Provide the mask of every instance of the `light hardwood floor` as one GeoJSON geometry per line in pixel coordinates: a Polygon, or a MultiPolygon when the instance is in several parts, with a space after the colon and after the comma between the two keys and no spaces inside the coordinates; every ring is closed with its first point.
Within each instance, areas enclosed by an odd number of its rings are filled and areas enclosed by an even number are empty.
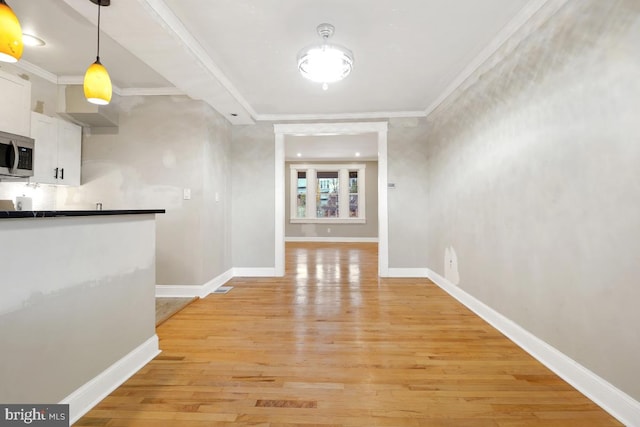
{"type": "Polygon", "coordinates": [[[76,426],[400,426],[495,427],[537,426],[554,427],[620,426],[614,419],[471,312],[426,279],[377,279],[377,244],[286,244],[286,276],[282,278],[235,278],[228,285],[235,287],[228,294],[212,295],[191,304],[158,327],[162,353],[79,421],[76,426]]]}

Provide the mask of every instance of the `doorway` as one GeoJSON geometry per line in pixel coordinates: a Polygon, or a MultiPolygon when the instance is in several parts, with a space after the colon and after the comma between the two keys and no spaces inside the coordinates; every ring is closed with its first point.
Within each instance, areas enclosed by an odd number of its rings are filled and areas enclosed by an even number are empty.
{"type": "Polygon", "coordinates": [[[285,139],[286,135],[299,136],[355,135],[375,132],[378,152],[378,273],[379,277],[388,277],[388,210],[387,187],[387,131],[388,127],[386,122],[358,122],[356,123],[324,123],[302,124],[274,124],[275,143],[275,276],[284,276],[285,270],[285,190],[285,139]]]}

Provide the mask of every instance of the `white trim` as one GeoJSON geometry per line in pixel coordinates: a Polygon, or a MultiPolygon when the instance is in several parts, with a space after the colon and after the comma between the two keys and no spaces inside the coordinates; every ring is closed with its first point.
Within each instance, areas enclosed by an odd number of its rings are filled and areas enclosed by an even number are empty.
{"type": "Polygon", "coordinates": [[[156,285],[155,290],[155,294],[156,298],[187,297],[194,297],[203,298],[213,292],[218,288],[233,278],[233,269],[230,269],[225,272],[205,283],[201,285],[156,285]]]}
{"type": "Polygon", "coordinates": [[[336,171],[341,169],[354,170],[366,169],[366,163],[329,163],[325,164],[319,163],[297,163],[293,162],[288,166],[292,170],[299,170],[314,169],[317,171],[336,171]]]}
{"type": "Polygon", "coordinates": [[[294,163],[289,165],[290,173],[290,180],[289,196],[290,200],[289,213],[289,223],[310,224],[321,223],[366,224],[366,189],[365,185],[366,163],[333,163],[329,164],[317,163],[294,163]],[[338,199],[339,217],[316,217],[317,199],[316,189],[318,185],[318,172],[337,172],[339,179],[339,194],[338,199]],[[298,212],[297,207],[298,181],[297,176],[300,171],[305,172],[307,184],[305,217],[297,217],[298,212]],[[358,217],[350,217],[350,198],[349,173],[355,170],[358,174],[358,217]],[[347,209],[339,208],[347,205],[347,209]]]}
{"type": "Polygon", "coordinates": [[[389,253],[388,230],[388,181],[387,158],[387,123],[384,123],[384,130],[379,130],[378,135],[378,225],[378,234],[380,239],[378,251],[378,275],[381,277],[387,277],[389,274],[389,253]]]}
{"type": "Polygon", "coordinates": [[[393,112],[374,112],[352,113],[317,114],[256,114],[253,118],[257,121],[302,121],[325,120],[354,120],[377,119],[400,118],[426,117],[426,111],[395,111],[393,112]]]}
{"type": "Polygon", "coordinates": [[[185,46],[203,68],[207,70],[251,116],[255,120],[257,113],[217,65],[213,61],[198,41],[189,31],[163,0],[140,0],[148,5],[163,22],[185,46]]]}
{"type": "Polygon", "coordinates": [[[362,217],[343,218],[337,217],[339,218],[292,218],[288,221],[291,223],[307,224],[311,223],[316,224],[366,224],[366,218],[362,217]]]}
{"type": "Polygon", "coordinates": [[[84,76],[68,75],[64,75],[62,76],[58,76],[57,83],[61,85],[83,85],[84,80],[84,76]]]}
{"type": "Polygon", "coordinates": [[[387,132],[387,122],[351,122],[349,123],[313,123],[291,124],[274,124],[274,131],[276,134],[304,136],[315,135],[352,135],[364,133],[379,132],[387,132]]]}
{"type": "Polygon", "coordinates": [[[294,237],[285,237],[285,242],[322,242],[345,243],[376,243],[380,240],[376,237],[316,237],[296,236],[294,237]]]}
{"type": "Polygon", "coordinates": [[[156,87],[154,88],[129,88],[121,89],[120,96],[174,96],[185,95],[185,93],[179,89],[175,87],[156,87]]]}
{"type": "Polygon", "coordinates": [[[156,285],[155,292],[156,298],[173,298],[200,297],[203,291],[204,285],[156,285]]]}
{"type": "Polygon", "coordinates": [[[74,423],[133,375],[148,363],[160,353],[157,335],[154,335],[85,384],[63,399],[60,404],[70,404],[70,426],[74,423]]]}
{"type": "MultiPolygon", "coordinates": [[[[83,85],[84,81],[84,76],[72,76],[67,75],[63,76],[58,76],[57,81],[57,85],[83,85]]],[[[122,91],[118,86],[112,85],[113,94],[114,93],[120,96],[122,91]]]]}
{"type": "Polygon", "coordinates": [[[233,272],[234,274],[234,269],[230,269],[218,276],[212,279],[208,282],[202,285],[202,293],[200,294],[200,298],[203,298],[212,293],[217,289],[222,286],[229,281],[234,277],[233,272]]]}
{"type": "Polygon", "coordinates": [[[233,277],[276,277],[276,268],[233,268],[233,277]]]}
{"type": "Polygon", "coordinates": [[[393,278],[423,278],[428,277],[429,269],[425,268],[388,268],[388,277],[393,278]]]}
{"type": "Polygon", "coordinates": [[[284,275],[284,238],[285,208],[284,195],[286,190],[284,177],[285,169],[285,159],[284,146],[285,135],[345,135],[377,132],[378,158],[378,237],[379,241],[378,256],[378,275],[385,278],[388,274],[388,239],[387,154],[387,134],[388,126],[387,122],[347,122],[343,123],[274,124],[275,142],[275,261],[275,269],[280,276],[284,275]]]}
{"type": "Polygon", "coordinates": [[[283,277],[285,273],[285,248],[284,239],[286,215],[285,210],[286,209],[285,202],[285,161],[284,163],[285,152],[284,133],[275,133],[275,195],[274,199],[275,205],[275,218],[274,237],[275,241],[274,268],[274,276],[283,277]]]}
{"type": "Polygon", "coordinates": [[[605,380],[542,340],[447,280],[428,268],[429,279],[494,327],[536,359],[624,424],[628,426],[640,426],[640,403],[605,380]]]}
{"type": "Polygon", "coordinates": [[[462,71],[447,87],[439,97],[430,105],[426,108],[425,113],[426,117],[430,114],[441,104],[476,71],[508,40],[530,19],[548,3],[556,3],[554,7],[544,11],[547,19],[560,8],[568,0],[532,0],[517,13],[498,34],[462,71]]]}
{"type": "Polygon", "coordinates": [[[23,70],[29,72],[54,84],[58,84],[58,76],[40,67],[25,60],[21,59],[21,60],[15,63],[14,65],[23,70]]]}

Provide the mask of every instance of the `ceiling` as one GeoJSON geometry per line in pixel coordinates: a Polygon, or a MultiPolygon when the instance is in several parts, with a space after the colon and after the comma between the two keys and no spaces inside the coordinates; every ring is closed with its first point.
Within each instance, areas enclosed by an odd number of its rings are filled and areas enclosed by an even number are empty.
{"type": "MultiPolygon", "coordinates": [[[[101,60],[110,72],[117,95],[137,95],[185,94],[208,103],[233,124],[247,124],[264,121],[360,119],[425,116],[483,60],[547,0],[156,0],[111,0],[111,6],[102,8],[101,60]],[[305,79],[297,72],[296,55],[301,48],[319,41],[315,27],[322,22],[332,23],[336,29],[332,42],[346,46],[355,53],[354,71],[345,80],[330,85],[326,92],[319,85],[305,79]]],[[[47,45],[39,48],[26,47],[19,66],[59,84],[81,84],[85,69],[95,60],[97,7],[89,0],[9,0],[25,31],[46,39],[47,45]]]]}
{"type": "Polygon", "coordinates": [[[319,135],[307,136],[285,135],[285,160],[290,161],[301,161],[305,160],[322,161],[377,161],[378,157],[378,137],[377,133],[361,133],[363,134],[341,135],[319,135]]]}

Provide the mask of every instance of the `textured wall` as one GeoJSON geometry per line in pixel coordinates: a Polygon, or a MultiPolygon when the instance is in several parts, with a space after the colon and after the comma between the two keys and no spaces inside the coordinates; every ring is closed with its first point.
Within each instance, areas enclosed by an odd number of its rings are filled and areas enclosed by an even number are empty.
{"type": "Polygon", "coordinates": [[[427,255],[427,229],[426,212],[428,201],[426,195],[427,170],[426,163],[426,147],[423,142],[428,128],[426,119],[412,119],[393,119],[389,121],[388,136],[388,182],[395,184],[395,188],[388,190],[389,260],[389,268],[425,268],[427,255]]]}
{"type": "Polygon", "coordinates": [[[640,297],[640,124],[638,117],[640,107],[640,2],[632,0],[569,0],[549,21],[534,20],[492,58],[429,118],[427,178],[428,188],[427,222],[429,227],[428,266],[639,401],[640,311],[636,308],[640,297]]]}
{"type": "Polygon", "coordinates": [[[275,218],[275,138],[272,124],[257,124],[249,126],[233,126],[232,131],[232,252],[233,266],[241,268],[273,268],[275,264],[275,232],[274,228],[275,218]]]}
{"type": "Polygon", "coordinates": [[[3,344],[0,354],[0,399],[3,403],[58,402],[88,382],[155,334],[155,267],[154,263],[155,223],[151,215],[116,216],[3,220],[0,224],[0,236],[14,243],[0,246],[0,266],[4,274],[0,284],[0,340],[3,344]]]}
{"type": "Polygon", "coordinates": [[[232,268],[231,235],[231,127],[223,117],[211,109],[205,108],[205,116],[207,131],[207,138],[205,142],[203,159],[205,159],[203,183],[202,235],[203,252],[204,256],[203,277],[209,279],[217,276],[232,268]]]}
{"type": "Polygon", "coordinates": [[[230,125],[203,103],[183,97],[127,97],[120,100],[120,121],[117,134],[84,134],[83,142],[82,187],[58,189],[58,207],[69,209],[93,209],[98,201],[106,209],[134,209],[157,208],[166,209],[166,214],[157,215],[157,283],[171,285],[201,285],[231,267],[228,257],[228,242],[224,237],[228,219],[228,155],[230,143],[230,125]],[[213,202],[211,190],[219,191],[221,203],[213,202]],[[184,188],[191,190],[191,200],[183,200],[184,188]]]}
{"type": "MultiPolygon", "coordinates": [[[[290,192],[286,191],[285,200],[285,237],[324,237],[373,238],[378,238],[378,175],[377,171],[378,167],[377,162],[351,162],[354,163],[362,163],[366,164],[365,175],[365,188],[366,194],[365,199],[366,207],[365,211],[366,217],[366,224],[341,224],[337,223],[333,224],[308,224],[290,223],[290,192]],[[327,232],[329,227],[332,232],[327,232]]],[[[314,163],[312,162],[287,162],[285,165],[285,189],[290,189],[290,165],[298,163],[314,163]]],[[[320,164],[330,164],[333,162],[323,162],[320,164]]],[[[342,163],[335,163],[338,165],[342,163]]]]}

